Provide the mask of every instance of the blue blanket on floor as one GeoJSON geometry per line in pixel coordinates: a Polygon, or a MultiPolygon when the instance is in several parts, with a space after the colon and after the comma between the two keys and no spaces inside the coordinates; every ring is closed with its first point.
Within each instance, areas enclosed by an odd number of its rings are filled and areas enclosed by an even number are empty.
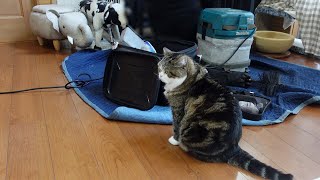
{"type": "MultiPolygon", "coordinates": [[[[320,102],[320,71],[313,69],[263,57],[256,55],[251,55],[250,76],[256,81],[263,72],[273,70],[281,73],[281,85],[275,96],[269,98],[273,101],[267,109],[263,117],[263,120],[257,121],[243,120],[243,125],[265,125],[279,123],[283,122],[289,114],[296,114],[305,106],[312,103],[320,102]]],[[[75,89],[76,93],[89,105],[105,118],[115,120],[163,124],[171,124],[172,120],[172,115],[169,107],[156,106],[147,111],[143,111],[131,108],[120,106],[108,100],[104,95],[102,89],[102,80],[90,83],[88,86],[79,89],[75,89]]],[[[85,73],[90,74],[92,78],[98,78],[103,77],[106,63],[110,50],[104,51],[83,50],[73,54],[68,57],[63,61],[62,66],[67,79],[70,81],[77,79],[80,74],[85,73]]],[[[252,91],[259,95],[263,96],[258,87],[250,87],[248,90],[252,91]]],[[[84,75],[80,78],[86,78],[84,75]]]]}

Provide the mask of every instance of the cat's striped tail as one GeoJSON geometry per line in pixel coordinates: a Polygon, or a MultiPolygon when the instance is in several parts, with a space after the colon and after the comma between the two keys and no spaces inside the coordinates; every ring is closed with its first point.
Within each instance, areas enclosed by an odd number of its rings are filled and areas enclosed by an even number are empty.
{"type": "Polygon", "coordinates": [[[293,179],[293,175],[289,174],[285,174],[257,160],[244,150],[240,149],[239,153],[238,153],[228,160],[228,164],[238,167],[242,168],[254,174],[264,178],[266,179],[277,180],[291,180],[293,179]]]}

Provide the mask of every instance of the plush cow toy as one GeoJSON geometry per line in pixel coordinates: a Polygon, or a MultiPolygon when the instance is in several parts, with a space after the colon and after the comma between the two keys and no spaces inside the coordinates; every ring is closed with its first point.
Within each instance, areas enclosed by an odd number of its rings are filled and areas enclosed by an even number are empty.
{"type": "Polygon", "coordinates": [[[106,36],[105,33],[111,37],[106,37],[109,41],[113,39],[113,36],[121,36],[114,31],[121,31],[126,25],[125,8],[123,3],[115,3],[105,0],[84,0],[80,2],[80,8],[81,12],[85,14],[87,18],[95,37],[95,46],[102,48],[102,44],[101,42],[102,38],[106,36]],[[104,32],[104,29],[109,29],[108,33],[104,32]],[[112,33],[111,31],[112,28],[112,33]]]}

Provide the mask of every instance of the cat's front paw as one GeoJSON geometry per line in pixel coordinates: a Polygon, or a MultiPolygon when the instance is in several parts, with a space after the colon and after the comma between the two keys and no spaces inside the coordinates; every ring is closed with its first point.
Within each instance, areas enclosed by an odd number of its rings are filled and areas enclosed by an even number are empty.
{"type": "Polygon", "coordinates": [[[179,142],[177,140],[176,141],[172,135],[168,140],[170,144],[174,145],[175,146],[179,145],[179,142]]]}

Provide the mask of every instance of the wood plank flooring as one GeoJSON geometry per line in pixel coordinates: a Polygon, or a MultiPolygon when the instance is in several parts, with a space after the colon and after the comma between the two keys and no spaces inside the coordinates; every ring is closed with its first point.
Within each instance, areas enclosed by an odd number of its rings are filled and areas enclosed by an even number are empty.
{"type": "MultiPolygon", "coordinates": [[[[187,155],[177,147],[172,146],[166,141],[171,135],[171,126],[109,121],[103,118],[81,100],[73,90],[50,90],[8,95],[0,95],[0,180],[12,180],[37,179],[41,180],[60,179],[74,180],[127,179],[153,179],[178,180],[183,179],[250,180],[259,178],[243,170],[224,164],[217,164],[200,162],[187,155]]],[[[241,147],[260,160],[285,172],[292,173],[296,179],[307,180],[320,178],[320,105],[312,105],[305,108],[297,115],[292,115],[283,124],[261,127],[243,127],[243,137],[240,143],[241,147]]],[[[51,86],[62,85],[67,82],[62,72],[60,65],[62,61],[71,52],[55,52],[51,47],[41,47],[35,42],[12,44],[0,44],[0,91],[4,91],[42,86],[51,86]]],[[[290,57],[282,60],[320,69],[320,60],[313,59],[294,54],[290,57]]]]}

